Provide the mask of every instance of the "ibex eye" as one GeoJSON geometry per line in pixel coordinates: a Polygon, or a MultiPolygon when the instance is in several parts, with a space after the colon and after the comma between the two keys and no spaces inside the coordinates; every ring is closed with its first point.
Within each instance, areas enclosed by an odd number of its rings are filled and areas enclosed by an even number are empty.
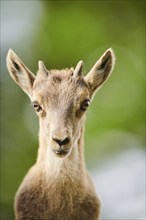
{"type": "Polygon", "coordinates": [[[85,111],[86,111],[86,110],[90,103],[90,101],[91,100],[87,99],[83,101],[81,105],[80,110],[85,111]]]}
{"type": "Polygon", "coordinates": [[[38,112],[39,112],[43,109],[42,108],[38,103],[39,102],[35,101],[33,102],[32,102],[34,109],[38,112]]]}

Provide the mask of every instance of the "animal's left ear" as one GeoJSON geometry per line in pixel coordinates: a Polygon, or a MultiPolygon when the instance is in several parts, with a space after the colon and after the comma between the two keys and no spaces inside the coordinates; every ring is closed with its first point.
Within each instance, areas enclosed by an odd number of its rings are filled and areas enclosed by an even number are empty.
{"type": "Polygon", "coordinates": [[[96,91],[100,89],[103,84],[107,79],[111,73],[113,69],[115,62],[115,57],[112,49],[108,49],[100,58],[95,64],[91,70],[90,71],[85,78],[86,81],[89,87],[90,91],[90,96],[92,97],[95,93],[96,91]]]}

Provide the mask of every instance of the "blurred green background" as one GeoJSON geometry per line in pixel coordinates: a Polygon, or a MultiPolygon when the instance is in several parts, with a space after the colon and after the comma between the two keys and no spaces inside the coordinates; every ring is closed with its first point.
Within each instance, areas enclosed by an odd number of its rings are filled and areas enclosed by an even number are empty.
{"type": "Polygon", "coordinates": [[[11,79],[6,68],[5,59],[8,49],[11,48],[17,53],[28,67],[36,74],[37,68],[37,63],[39,59],[44,61],[48,69],[59,69],[67,67],[75,66],[80,59],[84,60],[85,65],[84,70],[85,74],[89,71],[92,66],[101,55],[107,48],[112,47],[116,56],[116,65],[113,73],[108,81],[96,96],[87,114],[87,118],[85,136],[85,155],[88,169],[94,169],[95,166],[107,158],[130,148],[143,148],[145,139],[144,128],[145,124],[144,117],[145,111],[144,106],[145,90],[144,91],[145,80],[145,1],[123,0],[104,0],[102,1],[1,1],[1,109],[1,220],[8,220],[14,219],[13,206],[14,195],[21,181],[28,169],[36,160],[38,145],[38,120],[31,106],[29,99],[17,85],[11,79]]]}

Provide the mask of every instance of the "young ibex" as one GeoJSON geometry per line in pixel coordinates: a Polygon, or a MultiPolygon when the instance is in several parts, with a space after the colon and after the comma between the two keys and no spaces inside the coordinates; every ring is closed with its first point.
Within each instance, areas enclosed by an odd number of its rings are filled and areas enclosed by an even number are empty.
{"type": "Polygon", "coordinates": [[[29,171],[22,183],[16,195],[15,204],[15,214],[17,220],[98,220],[100,211],[100,203],[89,175],[85,167],[83,137],[84,133],[85,113],[92,100],[94,95],[106,80],[112,71],[114,64],[114,55],[112,49],[108,49],[101,57],[85,77],[82,76],[83,61],[79,61],[75,69],[53,70],[48,71],[42,61],[38,61],[38,72],[36,76],[29,70],[12,50],[9,50],[7,57],[7,66],[11,76],[14,80],[24,91],[30,98],[34,108],[39,117],[40,123],[38,157],[35,165],[29,171]]]}

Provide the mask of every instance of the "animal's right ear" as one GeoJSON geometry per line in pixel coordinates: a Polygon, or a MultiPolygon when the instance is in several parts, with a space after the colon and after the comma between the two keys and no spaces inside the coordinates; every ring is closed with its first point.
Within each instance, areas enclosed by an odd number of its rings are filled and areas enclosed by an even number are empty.
{"type": "Polygon", "coordinates": [[[10,74],[10,75],[13,79],[24,91],[30,98],[32,94],[32,88],[35,78],[35,76],[24,64],[14,52],[10,49],[8,52],[7,57],[7,67],[10,74]]]}

